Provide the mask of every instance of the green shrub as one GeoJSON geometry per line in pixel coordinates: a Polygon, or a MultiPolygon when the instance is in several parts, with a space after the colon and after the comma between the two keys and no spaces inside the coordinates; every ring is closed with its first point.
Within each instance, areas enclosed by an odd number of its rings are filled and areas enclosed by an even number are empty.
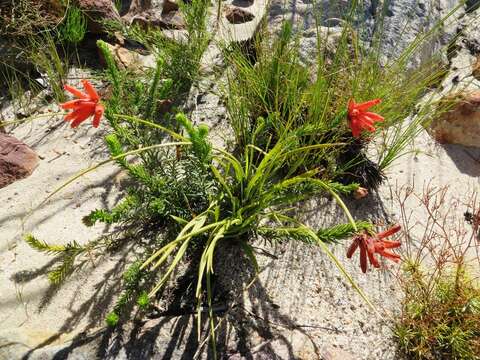
{"type": "Polygon", "coordinates": [[[406,277],[405,298],[402,308],[402,316],[398,319],[395,329],[395,334],[402,352],[410,358],[422,360],[439,359],[474,360],[480,358],[480,287],[468,275],[463,264],[456,264],[448,271],[444,270],[432,275],[422,270],[418,264],[411,263],[404,266],[406,277]]]}
{"type": "Polygon", "coordinates": [[[78,8],[72,5],[68,7],[68,8],[64,16],[65,18],[59,28],[59,33],[61,40],[71,43],[76,44],[82,41],[86,33],[87,29],[87,23],[86,18],[82,11],[78,8]]]}
{"type": "MultiPolygon", "coordinates": [[[[258,273],[258,266],[252,242],[260,236],[268,241],[293,240],[319,246],[369,305],[373,306],[330,250],[328,245],[363,231],[373,232],[373,224],[354,220],[342,199],[359,188],[358,182],[376,187],[382,176],[382,170],[401,154],[407,143],[429,118],[429,101],[417,113],[417,117],[406,131],[400,129],[400,122],[413,111],[414,105],[432,82],[437,80],[442,70],[432,64],[416,71],[407,72],[403,56],[390,64],[380,64],[375,50],[362,49],[348,26],[343,30],[333,58],[326,58],[320,32],[318,54],[313,73],[300,61],[298,45],[288,22],[278,36],[258,42],[256,63],[238,49],[224,51],[226,62],[231,68],[227,90],[228,120],[236,134],[232,148],[219,149],[210,142],[206,124],[194,124],[181,112],[188,91],[199,77],[200,61],[210,38],[206,34],[207,1],[194,0],[181,5],[189,31],[186,42],[173,42],[158,31],[136,27],[122,28],[126,36],[139,42],[154,53],[157,59],[155,69],[137,72],[119,69],[104,41],[97,42],[108,67],[102,76],[111,83],[111,94],[102,100],[106,108],[105,117],[112,130],[105,138],[111,157],[81,172],[50,194],[50,198],[80,177],[107,163],[115,162],[132,178],[132,184],[126,188],[123,200],[111,209],[97,209],[84,218],[84,224],[91,226],[98,222],[113,224],[136,241],[138,257],[124,272],[123,290],[112,313],[105,319],[109,325],[114,326],[133,304],[145,309],[157,297],[179,265],[195,255],[195,290],[199,323],[202,305],[207,305],[212,342],[215,346],[215,320],[213,312],[215,254],[220,246],[228,243],[239,247],[258,273]],[[379,128],[398,127],[375,163],[367,159],[365,149],[369,141],[367,137],[353,139],[347,124],[347,105],[350,98],[362,101],[381,97],[385,101],[375,109],[388,119],[379,128]],[[349,222],[324,229],[311,228],[302,223],[293,210],[303,201],[320,196],[331,196],[345,212],[349,222]],[[171,109],[160,111],[160,103],[171,101],[171,109]]],[[[27,242],[38,250],[61,255],[59,264],[50,279],[60,283],[87,256],[113,251],[122,244],[120,239],[100,238],[81,246],[75,242],[62,246],[51,245],[27,235],[27,242]]]]}

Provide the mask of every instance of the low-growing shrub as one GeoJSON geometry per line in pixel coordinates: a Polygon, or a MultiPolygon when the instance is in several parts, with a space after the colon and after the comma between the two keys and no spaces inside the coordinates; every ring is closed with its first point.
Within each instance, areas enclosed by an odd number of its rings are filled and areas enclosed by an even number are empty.
{"type": "Polygon", "coordinates": [[[395,328],[395,334],[398,340],[400,350],[410,358],[422,360],[447,359],[470,360],[480,359],[480,288],[470,276],[462,263],[454,264],[450,267],[434,274],[427,270],[422,270],[422,266],[414,262],[403,265],[408,286],[405,290],[405,298],[402,309],[402,314],[395,328]]]}
{"type": "MultiPolygon", "coordinates": [[[[280,33],[257,44],[255,63],[238,49],[224,51],[226,63],[230,70],[227,91],[228,120],[235,133],[234,146],[225,149],[214,146],[208,137],[209,129],[205,124],[193,124],[183,112],[187,93],[200,76],[200,62],[208,44],[206,21],[209,6],[205,0],[193,0],[180,6],[185,18],[188,34],[185,42],[174,42],[158,31],[135,27],[123,28],[124,33],[156,54],[156,69],[137,72],[119,69],[105,42],[97,41],[107,67],[103,77],[111,85],[102,103],[88,81],[83,82],[86,93],[67,87],[78,98],[62,104],[63,109],[74,110],[64,117],[74,128],[93,115],[93,126],[98,126],[103,108],[111,131],[105,138],[111,157],[79,173],[51,194],[50,198],[80,177],[107,163],[116,162],[132,180],[120,202],[111,209],[96,209],[84,218],[84,224],[91,226],[98,222],[112,224],[135,241],[137,257],[124,273],[122,294],[106,320],[108,325],[116,325],[134,304],[145,310],[155,301],[178,266],[191,257],[195,257],[194,291],[200,332],[201,308],[207,307],[211,342],[215,345],[215,317],[213,312],[215,255],[219,247],[227,243],[239,247],[258,273],[258,267],[252,242],[260,236],[268,241],[293,240],[319,246],[369,305],[374,307],[330,250],[329,245],[350,237],[354,238],[348,257],[359,247],[361,270],[367,272],[367,260],[375,267],[380,267],[376,254],[398,261],[400,257],[388,250],[399,246],[398,242],[384,239],[400,230],[398,225],[377,235],[371,222],[354,220],[342,198],[360,190],[360,184],[375,189],[383,176],[382,171],[401,154],[408,142],[429,118],[433,102],[427,101],[417,110],[415,105],[431,83],[436,81],[442,70],[432,65],[406,73],[405,52],[395,63],[381,64],[375,51],[362,48],[347,25],[343,30],[334,57],[329,59],[323,56],[325,49],[320,45],[313,75],[300,60],[291,26],[286,22],[280,33]],[[328,195],[345,211],[348,222],[323,229],[313,228],[302,223],[294,211],[304,200],[328,195]],[[368,160],[364,150],[375,133],[374,123],[382,131],[392,126],[398,127],[376,161],[368,160]],[[400,130],[400,121],[412,113],[416,110],[415,119],[405,130],[400,130]]],[[[25,238],[34,249],[58,255],[59,262],[49,273],[51,282],[60,283],[79,266],[86,264],[91,256],[100,256],[119,247],[124,239],[105,236],[82,245],[73,240],[65,245],[53,245],[29,235],[25,238]]]]}

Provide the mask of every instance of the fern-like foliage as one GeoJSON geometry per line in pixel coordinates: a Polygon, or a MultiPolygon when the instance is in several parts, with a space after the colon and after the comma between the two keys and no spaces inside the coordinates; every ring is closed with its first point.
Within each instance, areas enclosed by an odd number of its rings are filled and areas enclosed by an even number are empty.
{"type": "Polygon", "coordinates": [[[51,245],[44,241],[40,240],[32,235],[33,234],[26,234],[24,238],[28,245],[34,249],[38,251],[52,254],[56,254],[64,252],[67,248],[63,245],[51,245]]]}
{"type": "Polygon", "coordinates": [[[329,228],[317,230],[317,234],[318,238],[327,243],[333,243],[348,238],[352,236],[358,231],[373,231],[373,223],[366,221],[357,221],[356,223],[357,231],[353,227],[351,223],[340,224],[329,228]]]}
{"type": "MultiPolygon", "coordinates": [[[[291,240],[298,240],[307,243],[312,244],[316,243],[317,240],[312,237],[312,233],[307,228],[301,227],[288,227],[262,227],[258,229],[258,234],[267,239],[276,241],[291,240]]],[[[369,230],[373,230],[373,224],[366,221],[358,221],[354,224],[358,227],[356,231],[351,223],[340,224],[327,228],[318,230],[316,233],[317,237],[324,243],[338,243],[338,241],[351,237],[358,231],[369,230]]]]}
{"type": "Polygon", "coordinates": [[[208,134],[208,127],[202,124],[195,128],[189,119],[182,113],[176,115],[176,119],[185,129],[189,137],[189,139],[192,143],[193,152],[198,159],[204,164],[208,164],[211,160],[211,152],[212,148],[210,143],[207,138],[208,134]]]}
{"type": "Polygon", "coordinates": [[[67,277],[67,276],[73,272],[76,257],[88,249],[86,246],[82,246],[75,241],[70,242],[65,245],[51,245],[44,241],[38,239],[30,234],[26,234],[25,240],[29,246],[38,251],[44,252],[52,254],[60,255],[59,264],[48,272],[48,278],[51,283],[57,285],[64,281],[67,277]]]}

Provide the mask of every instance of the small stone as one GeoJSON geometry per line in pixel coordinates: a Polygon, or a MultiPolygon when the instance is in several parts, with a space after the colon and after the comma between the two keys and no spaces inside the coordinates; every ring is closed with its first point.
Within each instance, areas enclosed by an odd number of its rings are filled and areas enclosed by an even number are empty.
{"type": "Polygon", "coordinates": [[[367,189],[363,187],[360,187],[354,191],[353,195],[356,200],[359,200],[366,197],[369,193],[368,189],[367,189]]]}
{"type": "Polygon", "coordinates": [[[4,134],[0,134],[0,189],[16,181],[29,176],[38,165],[39,159],[36,153],[25,144],[14,137],[4,134]]]}
{"type": "Polygon", "coordinates": [[[245,10],[241,9],[237,7],[228,7],[225,12],[225,16],[230,23],[235,24],[245,23],[253,20],[255,17],[253,14],[245,10]]]}

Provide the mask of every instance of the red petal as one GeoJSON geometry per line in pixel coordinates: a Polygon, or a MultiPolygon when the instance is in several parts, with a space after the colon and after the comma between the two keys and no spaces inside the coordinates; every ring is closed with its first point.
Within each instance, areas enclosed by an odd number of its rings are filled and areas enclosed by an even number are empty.
{"type": "Polygon", "coordinates": [[[360,117],[361,124],[361,128],[367,130],[371,132],[375,131],[375,127],[372,124],[370,120],[363,118],[365,117],[360,117]]]}
{"type": "Polygon", "coordinates": [[[362,112],[364,112],[368,110],[371,107],[380,103],[381,101],[381,99],[375,99],[363,103],[357,104],[356,105],[356,109],[362,112]]]}
{"type": "Polygon", "coordinates": [[[74,87],[68,85],[64,85],[64,89],[72,94],[76,97],[80,99],[89,99],[89,96],[74,87]]]}
{"type": "MultiPolygon", "coordinates": [[[[71,124],[72,129],[73,128],[76,128],[77,126],[88,118],[92,115],[94,115],[90,112],[83,112],[77,116],[71,124]]],[[[83,108],[82,110],[84,110],[83,108]]]]}
{"type": "Polygon", "coordinates": [[[355,238],[352,243],[349,247],[347,251],[347,258],[351,258],[358,247],[359,245],[359,240],[356,238],[355,238]]]}
{"type": "Polygon", "coordinates": [[[94,114],[94,109],[95,109],[94,105],[92,106],[81,106],[83,107],[77,109],[66,116],[65,117],[66,121],[70,120],[74,120],[71,125],[72,128],[77,126],[82,122],[92,115],[94,114]]]}
{"type": "Polygon", "coordinates": [[[367,269],[367,251],[365,245],[362,243],[360,243],[360,263],[361,269],[363,273],[366,273],[367,269]]]}
{"type": "Polygon", "coordinates": [[[352,99],[350,99],[348,103],[348,113],[350,114],[354,109],[356,105],[354,100],[352,99]]]}
{"type": "Polygon", "coordinates": [[[384,257],[394,261],[397,262],[401,259],[400,255],[384,250],[378,250],[377,253],[384,257]]]}
{"type": "Polygon", "coordinates": [[[369,253],[373,253],[375,252],[375,248],[373,239],[368,237],[365,237],[364,243],[365,241],[366,248],[369,253]]]}
{"type": "Polygon", "coordinates": [[[361,128],[358,124],[358,119],[354,118],[356,119],[352,119],[349,124],[350,128],[351,128],[352,134],[355,137],[359,137],[361,133],[361,128]]]}
{"type": "Polygon", "coordinates": [[[104,112],[104,107],[101,105],[97,105],[95,108],[95,114],[93,120],[93,127],[97,128],[99,126],[100,120],[104,112]]]}
{"type": "Polygon", "coordinates": [[[397,241],[394,241],[382,240],[382,244],[384,248],[389,249],[393,248],[397,248],[401,246],[401,242],[397,241]]]}
{"type": "Polygon", "coordinates": [[[398,225],[396,225],[385,231],[378,234],[377,235],[377,239],[382,239],[386,237],[390,236],[400,231],[401,227],[401,226],[397,224],[398,225]]]}
{"type": "Polygon", "coordinates": [[[98,102],[98,101],[100,98],[97,92],[88,80],[81,80],[82,83],[85,90],[89,96],[92,101],[98,102]]]}
{"type": "Polygon", "coordinates": [[[384,121],[384,117],[381,116],[375,113],[371,112],[365,112],[362,114],[366,116],[371,119],[373,120],[371,121],[376,121],[380,122],[384,121]]]}
{"type": "Polygon", "coordinates": [[[66,110],[80,108],[87,105],[88,106],[95,106],[95,103],[82,99],[78,99],[74,100],[68,101],[60,105],[61,108],[66,110]]]}
{"type": "Polygon", "coordinates": [[[76,109],[65,116],[64,119],[66,121],[72,120],[72,119],[76,118],[81,111],[82,109],[80,108],[78,108],[76,109]]]}
{"type": "Polygon", "coordinates": [[[82,99],[76,99],[74,100],[68,101],[64,103],[59,104],[59,106],[63,109],[73,109],[77,107],[80,104],[86,100],[82,99]]]}
{"type": "Polygon", "coordinates": [[[380,268],[380,265],[378,261],[375,257],[373,253],[368,252],[368,257],[371,264],[376,268],[380,268]]]}
{"type": "Polygon", "coordinates": [[[368,117],[367,117],[362,114],[358,116],[358,118],[359,122],[363,125],[362,126],[365,124],[372,126],[374,123],[374,121],[368,117]]]}

